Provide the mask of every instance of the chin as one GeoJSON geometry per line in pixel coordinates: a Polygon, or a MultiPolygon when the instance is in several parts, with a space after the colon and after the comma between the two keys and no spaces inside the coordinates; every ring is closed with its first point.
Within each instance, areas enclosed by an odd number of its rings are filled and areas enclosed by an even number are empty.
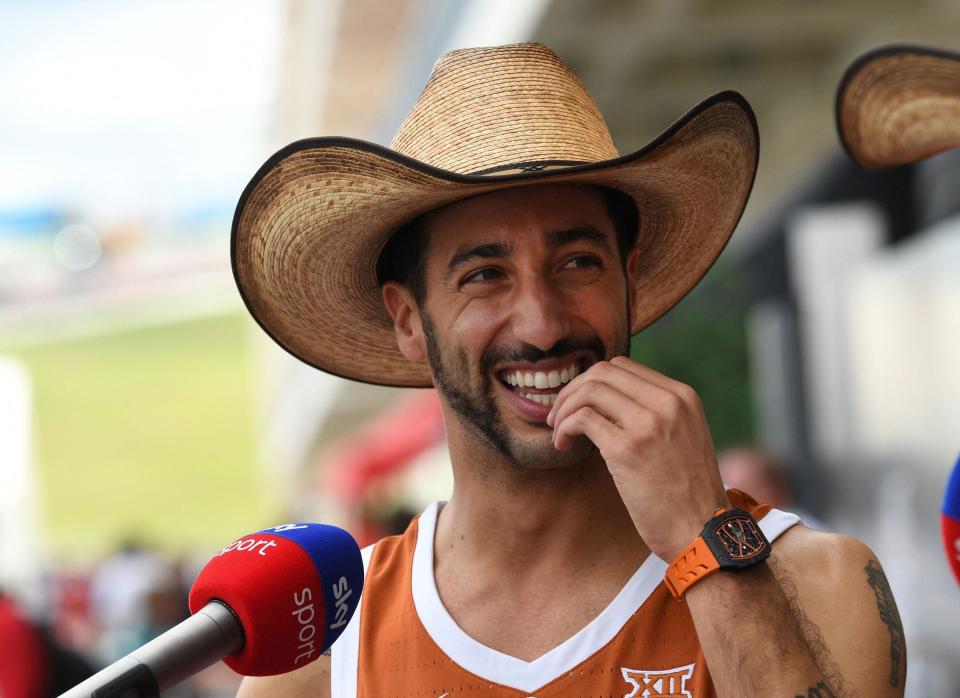
{"type": "Polygon", "coordinates": [[[571,448],[565,451],[557,451],[554,447],[552,441],[552,431],[548,430],[547,434],[540,438],[524,438],[516,436],[511,440],[511,458],[518,467],[528,470],[551,470],[570,469],[587,465],[599,455],[595,446],[585,437],[579,437],[571,448]]]}

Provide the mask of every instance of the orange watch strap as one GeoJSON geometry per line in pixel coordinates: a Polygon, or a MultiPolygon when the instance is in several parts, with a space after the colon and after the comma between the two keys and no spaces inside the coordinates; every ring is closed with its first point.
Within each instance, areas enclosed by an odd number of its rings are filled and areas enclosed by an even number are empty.
{"type": "Polygon", "coordinates": [[[668,566],[664,579],[664,583],[676,599],[681,600],[689,587],[720,569],[718,561],[702,537],[698,536],[696,540],[668,566]]]}

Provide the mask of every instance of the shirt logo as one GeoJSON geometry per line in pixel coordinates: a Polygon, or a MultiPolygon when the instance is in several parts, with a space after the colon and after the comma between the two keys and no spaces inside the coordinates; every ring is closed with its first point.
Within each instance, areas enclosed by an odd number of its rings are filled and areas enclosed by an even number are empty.
{"type": "Polygon", "coordinates": [[[692,698],[692,694],[686,687],[687,682],[691,677],[695,668],[695,664],[690,664],[680,667],[663,670],[653,670],[633,669],[622,667],[621,670],[625,681],[632,686],[631,692],[624,694],[624,698],[692,698]]]}

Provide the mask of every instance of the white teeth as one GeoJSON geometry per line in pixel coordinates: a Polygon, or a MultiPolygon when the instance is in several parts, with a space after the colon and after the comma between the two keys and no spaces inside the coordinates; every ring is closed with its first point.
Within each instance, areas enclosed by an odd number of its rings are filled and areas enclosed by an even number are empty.
{"type": "Polygon", "coordinates": [[[538,389],[556,388],[572,380],[579,374],[579,367],[574,363],[558,371],[554,370],[547,372],[539,371],[535,372],[516,370],[501,374],[503,381],[512,386],[525,387],[534,387],[538,389]]]}
{"type": "Polygon", "coordinates": [[[520,393],[521,397],[545,406],[552,406],[556,400],[557,394],[534,394],[520,393]]]}

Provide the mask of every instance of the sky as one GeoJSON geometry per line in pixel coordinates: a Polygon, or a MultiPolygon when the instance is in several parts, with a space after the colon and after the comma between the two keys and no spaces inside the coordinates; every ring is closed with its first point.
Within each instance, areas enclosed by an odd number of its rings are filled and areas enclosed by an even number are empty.
{"type": "Polygon", "coordinates": [[[282,3],[269,0],[30,0],[0,0],[0,211],[36,207],[64,207],[103,217],[137,216],[233,206],[246,182],[269,155],[266,146],[277,73],[282,3]]]}

